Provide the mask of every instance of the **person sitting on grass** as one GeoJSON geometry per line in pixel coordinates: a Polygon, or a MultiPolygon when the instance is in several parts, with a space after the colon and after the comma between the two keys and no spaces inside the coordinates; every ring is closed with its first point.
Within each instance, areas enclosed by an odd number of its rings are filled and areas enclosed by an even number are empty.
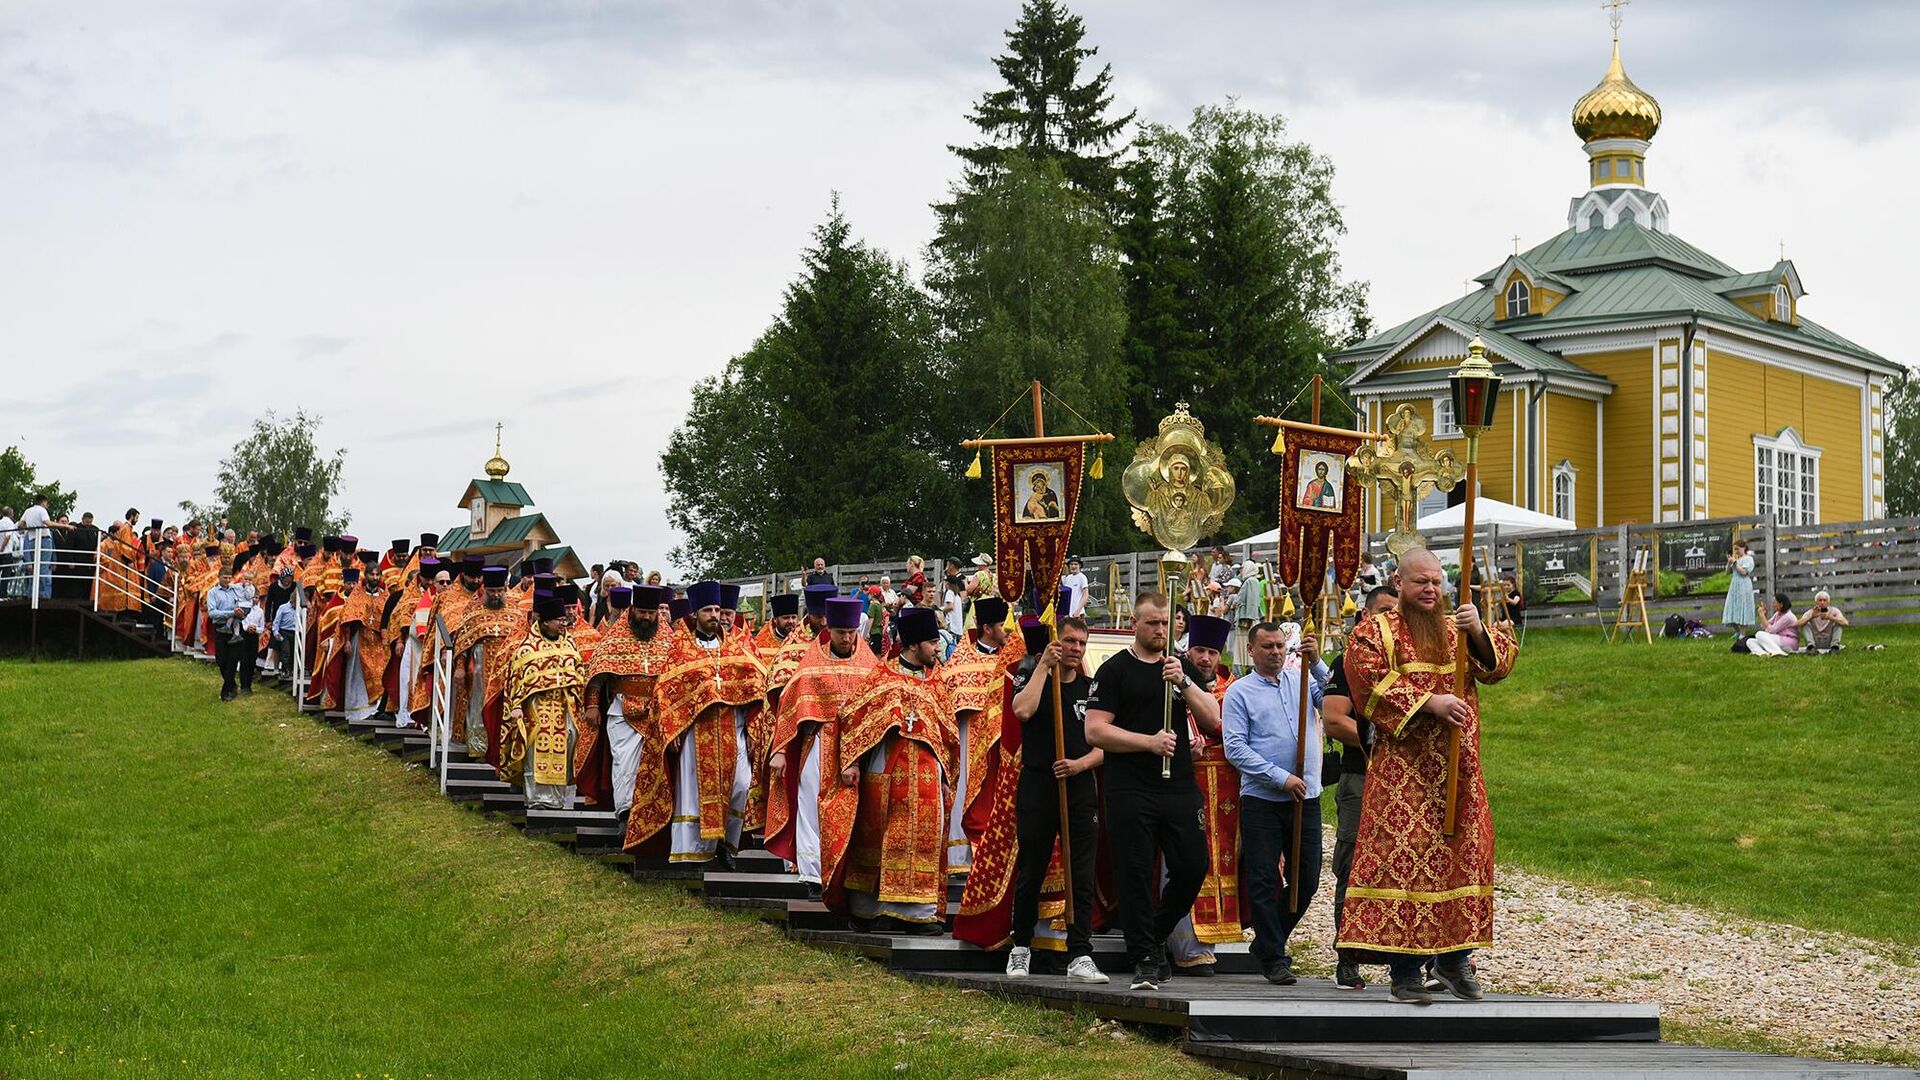
{"type": "Polygon", "coordinates": [[[1795,624],[1806,631],[1808,647],[1811,653],[1822,654],[1839,651],[1842,647],[1841,638],[1843,628],[1850,625],[1849,620],[1839,609],[1831,605],[1829,593],[1823,590],[1816,593],[1814,605],[1797,616],[1795,624]]]}
{"type": "Polygon", "coordinates": [[[1764,628],[1757,631],[1745,641],[1747,652],[1756,655],[1779,656],[1797,651],[1799,647],[1798,622],[1793,613],[1790,601],[1784,593],[1774,593],[1773,608],[1764,628]]]}

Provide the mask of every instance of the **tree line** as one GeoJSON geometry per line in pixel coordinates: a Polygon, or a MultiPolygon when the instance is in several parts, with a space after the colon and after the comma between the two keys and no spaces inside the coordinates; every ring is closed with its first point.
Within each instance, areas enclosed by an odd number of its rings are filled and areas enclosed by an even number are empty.
{"type": "MultiPolygon", "coordinates": [[[[1229,538],[1266,528],[1276,513],[1278,474],[1251,419],[1280,409],[1336,349],[1368,333],[1365,287],[1343,277],[1336,245],[1345,228],[1332,192],[1332,163],[1287,133],[1284,117],[1253,112],[1232,100],[1196,109],[1184,128],[1143,121],[1114,107],[1110,64],[1097,66],[1083,20],[1053,0],[1027,0],[995,63],[1001,79],[968,113],[979,141],[954,148],[960,175],[937,203],[922,276],[859,237],[835,197],[768,327],[719,374],[701,381],[661,460],[673,525],[686,538],[672,556],[688,572],[734,576],[805,563],[816,555],[851,563],[914,551],[935,557],[991,546],[989,485],[962,476],[973,452],[960,449],[1037,377],[1092,423],[1119,436],[1105,451],[1112,476],[1084,486],[1075,544],[1085,551],[1147,550],[1152,541],[1130,524],[1117,480],[1136,443],[1182,400],[1225,448],[1241,494],[1221,530],[1229,538]]],[[[1004,435],[1030,434],[1031,410],[1016,407],[997,428],[1004,435]]],[[[1051,433],[1080,429],[1065,411],[1052,409],[1051,433]]]]}

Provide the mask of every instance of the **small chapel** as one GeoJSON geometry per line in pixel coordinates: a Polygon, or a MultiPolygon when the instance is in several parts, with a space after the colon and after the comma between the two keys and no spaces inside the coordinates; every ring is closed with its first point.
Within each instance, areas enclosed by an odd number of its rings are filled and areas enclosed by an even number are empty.
{"type": "MultiPolygon", "coordinates": [[[[1616,7],[1612,61],[1600,82],[1576,101],[1570,119],[1587,157],[1587,190],[1571,200],[1564,231],[1478,275],[1469,293],[1330,356],[1352,372],[1342,382],[1371,431],[1403,402],[1411,404],[1441,448],[1462,437],[1452,417],[1446,378],[1478,334],[1504,380],[1497,425],[1480,440],[1479,494],[1570,521],[1580,528],[1758,515],[1788,526],[1884,517],[1883,394],[1902,368],[1812,320],[1802,311],[1806,288],[1792,260],[1744,273],[1673,234],[1667,201],[1649,186],[1646,156],[1663,118],[1659,101],[1629,80],[1621,61],[1616,7]]],[[[1422,513],[1465,498],[1458,487],[1422,505],[1422,513]]],[[[1369,529],[1385,528],[1376,504],[1369,507],[1369,529]]]]}
{"type": "Polygon", "coordinates": [[[491,564],[514,567],[533,559],[552,559],[555,573],[570,580],[586,577],[587,570],[570,545],[560,544],[560,538],[544,514],[533,508],[533,500],[523,485],[507,479],[511,465],[500,453],[500,427],[496,425],[496,451],[483,465],[484,478],[470,479],[457,506],[469,514],[467,522],[440,533],[440,550],[460,554],[481,554],[491,564]]]}

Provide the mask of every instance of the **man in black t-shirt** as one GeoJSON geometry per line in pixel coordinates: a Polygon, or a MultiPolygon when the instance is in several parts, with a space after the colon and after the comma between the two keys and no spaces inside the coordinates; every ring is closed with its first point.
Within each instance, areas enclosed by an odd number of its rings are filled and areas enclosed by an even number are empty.
{"type": "MultiPolygon", "coordinates": [[[[1336,840],[1331,864],[1335,879],[1334,914],[1336,939],[1341,922],[1343,904],[1355,852],[1367,764],[1372,742],[1372,727],[1354,706],[1343,664],[1337,660],[1331,664],[1333,674],[1322,699],[1322,719],[1327,735],[1344,744],[1335,796],[1337,820],[1336,840]]],[[[1356,617],[1356,625],[1397,606],[1397,592],[1390,586],[1380,586],[1368,591],[1364,608],[1356,617]]],[[[1334,982],[1341,989],[1359,989],[1365,986],[1357,964],[1342,953],[1338,960],[1334,982]]]]}
{"type": "Polygon", "coordinates": [[[1192,770],[1188,715],[1205,735],[1219,736],[1219,705],[1198,680],[1198,672],[1184,660],[1168,655],[1171,605],[1166,595],[1151,591],[1134,598],[1132,646],[1103,662],[1089,691],[1085,728],[1088,743],[1105,751],[1103,776],[1109,844],[1112,852],[1122,928],[1135,970],[1131,989],[1158,989],[1170,973],[1165,946],[1167,937],[1190,910],[1204,879],[1208,864],[1198,793],[1192,770]],[[1156,851],[1161,855],[1168,876],[1156,912],[1152,892],[1156,851]]]}
{"type": "Polygon", "coordinates": [[[1013,711],[1021,724],[1021,767],[1016,795],[1016,852],[1007,976],[1021,979],[1029,974],[1031,943],[1044,881],[1060,825],[1059,780],[1066,782],[1073,909],[1067,923],[1068,979],[1075,982],[1106,983],[1109,978],[1093,963],[1091,946],[1098,797],[1092,769],[1101,765],[1104,752],[1087,743],[1083,729],[1090,683],[1082,668],[1089,634],[1085,620],[1071,616],[1061,620],[1060,637],[1024,659],[1014,673],[1013,711]],[[1049,684],[1059,672],[1062,754],[1056,752],[1053,697],[1049,684]]]}

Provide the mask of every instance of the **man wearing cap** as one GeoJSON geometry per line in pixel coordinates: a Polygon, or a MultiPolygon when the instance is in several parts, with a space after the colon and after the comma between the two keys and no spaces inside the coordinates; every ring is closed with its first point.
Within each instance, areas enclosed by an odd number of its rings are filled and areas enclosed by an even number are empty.
{"type": "Polygon", "coordinates": [[[464,704],[466,710],[454,713],[470,757],[500,766],[498,755],[503,698],[514,649],[529,631],[525,615],[507,599],[507,567],[486,565],[482,570],[483,590],[480,602],[468,605],[452,641],[455,655],[454,686],[465,689],[456,705],[464,704]]]}
{"type": "Polygon", "coordinates": [[[572,800],[571,769],[573,742],[577,734],[587,670],[567,633],[571,602],[557,596],[537,598],[534,608],[535,625],[511,652],[498,735],[497,773],[504,782],[522,781],[525,807],[542,809],[570,809],[572,800]]]}
{"type": "Polygon", "coordinates": [[[955,775],[961,753],[951,700],[936,670],[941,649],[937,613],[931,608],[908,608],[898,618],[899,651],[893,659],[875,666],[836,715],[839,782],[858,789],[858,803],[844,842],[835,832],[840,822],[822,819],[823,900],[830,909],[850,915],[856,926],[936,934],[947,903],[946,812],[949,802],[948,778],[955,775]]]}
{"type": "Polygon", "coordinates": [[[801,596],[804,612],[795,631],[788,634],[772,657],[766,657],[768,665],[768,709],[777,711],[780,694],[814,644],[826,640],[827,634],[826,622],[828,601],[837,596],[837,588],[831,584],[807,585],[801,596]]]}
{"type": "Polygon", "coordinates": [[[628,813],[643,789],[650,812],[658,817],[655,833],[671,813],[671,796],[665,770],[663,751],[654,717],[654,682],[665,669],[668,652],[666,639],[660,634],[660,608],[670,597],[670,591],[660,586],[616,586],[607,593],[611,616],[603,629],[589,665],[584,701],[584,722],[580,725],[574,757],[576,779],[582,799],[597,806],[611,803],[617,813],[628,813]]]}
{"type": "MultiPolygon", "coordinates": [[[[764,705],[767,671],[745,636],[728,632],[721,584],[708,579],[687,588],[690,627],[673,635],[667,669],[655,686],[660,734],[667,747],[672,790],[672,808],[669,826],[671,859],[677,863],[716,860],[723,869],[732,869],[744,824],[753,777],[748,732],[764,705]]],[[[630,818],[626,846],[632,850],[652,837],[636,814],[630,818]]]]}
{"type": "Polygon", "coordinates": [[[1008,674],[1024,655],[1022,647],[1010,646],[1006,625],[1009,604],[997,596],[980,597],[972,606],[976,626],[955,648],[939,672],[956,712],[957,737],[962,750],[953,782],[953,799],[948,811],[948,863],[950,871],[965,871],[972,867],[971,842],[984,831],[988,808],[980,797],[1000,740],[1008,674]]]}
{"type": "MultiPolygon", "coordinates": [[[[840,783],[831,765],[839,760],[836,719],[840,710],[880,661],[860,642],[858,631],[862,605],[856,598],[824,598],[827,640],[808,639],[801,659],[777,699],[768,770],[767,849],[792,864],[813,899],[820,897],[823,864],[822,835],[829,833],[842,843],[850,836],[857,790],[840,783]],[[831,818],[836,824],[829,830],[823,829],[822,821],[831,818]]],[[[843,848],[832,853],[837,863],[843,848]]]]}
{"type": "Polygon", "coordinates": [[[347,592],[358,588],[358,566],[339,567],[337,550],[332,566],[323,572],[316,600],[310,609],[309,648],[313,656],[308,669],[314,673],[308,685],[307,702],[329,712],[342,709],[345,643],[340,633],[341,619],[347,600],[347,592]],[[350,582],[347,576],[350,571],[353,576],[350,582]]]}
{"type": "Polygon", "coordinates": [[[377,572],[364,566],[347,570],[347,595],[340,614],[341,661],[342,665],[341,704],[348,721],[363,719],[379,711],[383,696],[388,655],[381,626],[387,599],[377,572]]]}
{"type": "MultiPolygon", "coordinates": [[[[1212,975],[1216,960],[1213,945],[1243,940],[1239,896],[1238,841],[1239,777],[1217,738],[1210,738],[1195,725],[1190,727],[1194,778],[1199,790],[1208,854],[1208,869],[1189,916],[1178,923],[1166,942],[1170,962],[1185,975],[1212,975]]],[[[1186,656],[1202,686],[1210,690],[1217,702],[1222,702],[1234,677],[1220,662],[1234,627],[1225,619],[1197,614],[1189,620],[1186,656]]]]}

